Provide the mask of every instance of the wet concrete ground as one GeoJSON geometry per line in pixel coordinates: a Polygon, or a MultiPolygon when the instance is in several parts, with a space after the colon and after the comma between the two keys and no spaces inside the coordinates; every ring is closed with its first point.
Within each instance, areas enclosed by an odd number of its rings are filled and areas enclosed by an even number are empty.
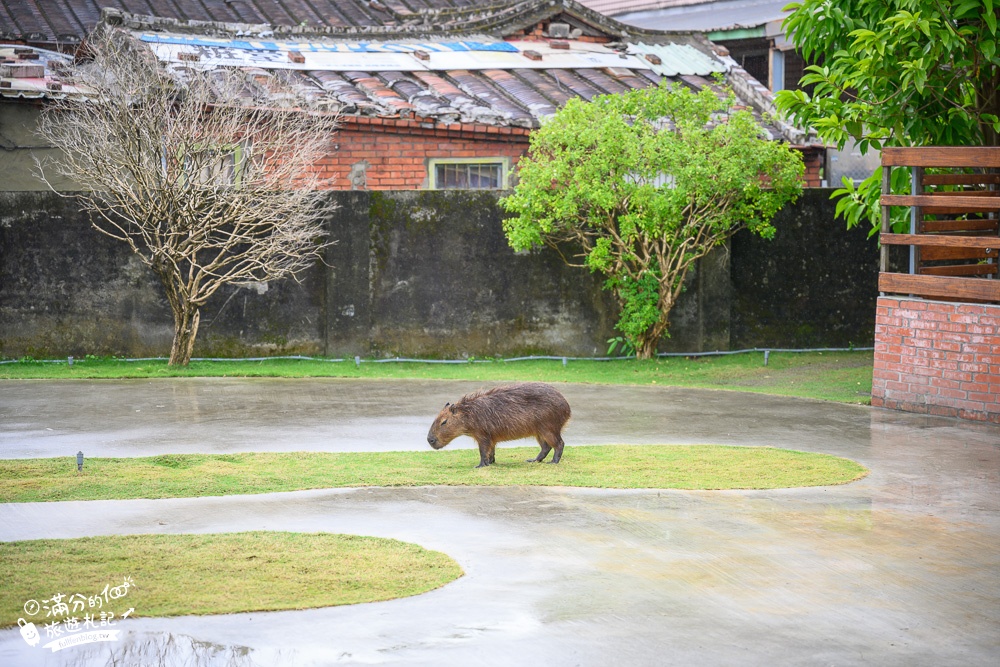
{"type": "MultiPolygon", "coordinates": [[[[54,653],[27,646],[16,630],[0,631],[0,665],[312,665],[345,664],[483,665],[994,665],[1000,655],[1000,429],[994,426],[820,402],[711,391],[569,385],[562,387],[575,412],[566,434],[568,460],[576,443],[675,443],[766,444],[851,457],[872,469],[869,477],[845,486],[754,492],[610,491],[548,488],[440,488],[325,490],[241,497],[0,505],[0,540],[134,533],[218,532],[257,529],[342,532],[399,538],[446,552],[460,563],[467,575],[437,591],[404,600],[317,610],[123,621],[119,641],[70,648],[54,653]]],[[[80,448],[89,456],[264,450],[364,451],[425,448],[424,434],[438,407],[477,385],[449,382],[381,382],[330,380],[160,380],[119,382],[0,382],[0,457],[72,455],[80,448]]]]}

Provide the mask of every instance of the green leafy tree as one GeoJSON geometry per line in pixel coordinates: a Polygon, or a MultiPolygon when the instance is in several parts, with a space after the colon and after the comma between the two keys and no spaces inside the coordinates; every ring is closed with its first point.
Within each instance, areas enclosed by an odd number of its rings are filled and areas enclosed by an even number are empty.
{"type": "MultiPolygon", "coordinates": [[[[802,90],[779,91],[776,105],[795,123],[813,127],[822,139],[843,148],[850,139],[857,142],[862,152],[887,146],[980,145],[997,146],[1000,129],[1000,60],[997,47],[999,10],[992,0],[804,0],[785,7],[792,10],[784,24],[785,31],[806,59],[822,63],[808,67],[800,83],[815,86],[811,95],[802,90]]],[[[868,219],[876,232],[880,223],[881,169],[856,187],[845,178],[843,189],[836,191],[838,213],[845,216],[850,227],[868,219]]],[[[894,170],[893,192],[905,192],[909,179],[904,170],[894,170]]]]}
{"type": "Polygon", "coordinates": [[[589,102],[574,98],[532,136],[529,154],[519,162],[517,187],[500,204],[513,215],[503,223],[509,244],[517,251],[544,245],[557,249],[569,265],[586,267],[605,276],[605,288],[613,291],[622,310],[616,327],[640,358],[651,358],[669,327],[669,315],[682,289],[685,276],[694,263],[743,227],[769,239],[775,232],[769,220],[786,202],[796,199],[801,191],[802,161],[797,152],[781,142],[767,140],[749,111],[733,109],[733,97],[721,98],[707,88],[696,94],[686,88],[665,86],[597,97],[589,102]]]}

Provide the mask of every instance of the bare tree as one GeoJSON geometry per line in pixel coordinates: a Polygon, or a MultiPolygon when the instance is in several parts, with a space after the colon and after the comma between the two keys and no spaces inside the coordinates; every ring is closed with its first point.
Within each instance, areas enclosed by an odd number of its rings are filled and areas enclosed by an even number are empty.
{"type": "Polygon", "coordinates": [[[159,277],[174,316],[174,335],[169,364],[187,365],[191,358],[203,305],[225,284],[272,281],[295,274],[319,260],[324,246],[322,220],[334,209],[329,197],[319,189],[321,173],[312,166],[329,150],[337,114],[304,106],[270,76],[259,82],[240,69],[169,67],[159,62],[145,46],[126,33],[104,27],[88,41],[92,57],[72,69],[73,82],[87,93],[55,101],[43,111],[39,132],[65,156],[39,167],[43,177],[48,168],[87,187],[80,196],[97,230],[124,243],[159,277]]]}

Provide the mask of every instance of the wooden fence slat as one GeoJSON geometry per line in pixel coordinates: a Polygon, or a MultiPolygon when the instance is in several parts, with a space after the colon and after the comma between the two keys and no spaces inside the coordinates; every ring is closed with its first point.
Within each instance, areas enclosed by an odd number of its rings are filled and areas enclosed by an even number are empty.
{"type": "Polygon", "coordinates": [[[1000,147],[933,147],[893,148],[882,149],[882,196],[880,202],[882,213],[879,289],[883,292],[962,301],[1000,302],[1000,250],[1000,239],[996,212],[1000,212],[1000,172],[1000,147]],[[910,246],[911,272],[907,274],[888,273],[888,248],[894,245],[910,246]],[[912,169],[911,195],[891,195],[888,176],[894,166],[912,169]],[[888,225],[891,206],[911,208],[911,229],[909,234],[893,234],[888,225]],[[923,170],[928,167],[993,170],[988,173],[926,174],[923,170]],[[953,192],[925,192],[925,186],[972,186],[953,192]],[[994,214],[969,220],[956,220],[955,216],[968,213],[994,214]],[[927,216],[948,216],[952,219],[923,219],[927,216]]]}
{"type": "Polygon", "coordinates": [[[922,181],[924,185],[981,185],[1000,184],[1000,174],[924,174],[922,181]]]}
{"type": "Polygon", "coordinates": [[[890,233],[880,235],[881,243],[892,245],[907,245],[953,247],[978,248],[1000,248],[1000,237],[994,236],[969,236],[914,234],[894,234],[890,233]]]}
{"type": "Polygon", "coordinates": [[[881,151],[882,166],[941,167],[976,167],[981,168],[1000,167],[1000,148],[996,147],[884,147],[881,151]]]}
{"type": "Polygon", "coordinates": [[[1000,269],[1000,265],[996,264],[967,264],[965,265],[939,266],[931,267],[921,267],[920,274],[928,275],[949,276],[975,276],[998,275],[998,269],[1000,269]]]}
{"type": "Polygon", "coordinates": [[[996,248],[990,249],[959,247],[924,247],[921,249],[923,261],[975,260],[992,259],[997,258],[1000,254],[996,248]]]}
{"type": "Polygon", "coordinates": [[[943,297],[960,300],[993,301],[1000,301],[1000,281],[982,278],[971,278],[890,273],[881,273],[879,277],[879,290],[887,293],[906,294],[935,297],[943,297]]]}
{"type": "Polygon", "coordinates": [[[928,193],[924,193],[924,196],[945,197],[1000,197],[1000,191],[988,190],[962,190],[960,191],[936,191],[928,193]]]}
{"type": "Polygon", "coordinates": [[[921,214],[930,215],[957,215],[971,213],[981,213],[986,212],[980,207],[971,208],[965,207],[954,208],[946,206],[926,206],[921,208],[921,214]]]}
{"type": "Polygon", "coordinates": [[[967,193],[962,193],[957,196],[942,197],[937,194],[917,195],[883,195],[880,202],[884,206],[917,206],[942,210],[947,209],[958,213],[971,212],[1000,211],[1000,197],[986,196],[978,196],[967,193]]]}
{"type": "Polygon", "coordinates": [[[970,220],[925,220],[921,222],[922,231],[927,232],[979,231],[991,231],[996,232],[998,229],[998,219],[972,219],[970,220]]]}

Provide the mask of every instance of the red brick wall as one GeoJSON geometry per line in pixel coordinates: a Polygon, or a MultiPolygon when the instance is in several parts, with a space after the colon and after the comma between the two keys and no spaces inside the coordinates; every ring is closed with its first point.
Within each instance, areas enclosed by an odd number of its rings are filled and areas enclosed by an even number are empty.
{"type": "Polygon", "coordinates": [[[427,160],[431,158],[510,157],[512,169],[521,155],[528,150],[528,129],[514,127],[499,127],[475,124],[454,124],[450,126],[440,126],[417,119],[389,119],[366,117],[347,117],[333,138],[334,150],[319,165],[330,180],[327,189],[409,190],[427,188],[427,160]],[[355,176],[364,171],[363,186],[356,178],[352,180],[352,168],[355,176]]]}
{"type": "MultiPolygon", "coordinates": [[[[318,165],[327,181],[321,188],[336,190],[364,189],[371,190],[399,190],[424,189],[428,187],[427,161],[432,158],[486,158],[509,157],[512,171],[521,156],[528,151],[530,130],[518,127],[499,127],[481,124],[463,124],[441,125],[418,117],[405,119],[347,116],[332,140],[333,151],[318,165]],[[351,175],[364,171],[363,184],[351,175]]],[[[803,184],[807,187],[820,187],[823,150],[812,147],[801,147],[806,167],[803,184]]]]}
{"type": "Polygon", "coordinates": [[[803,176],[803,184],[805,187],[814,188],[822,187],[823,172],[825,157],[825,149],[814,147],[799,147],[805,167],[805,172],[803,176]]]}
{"type": "Polygon", "coordinates": [[[937,302],[903,298],[879,297],[877,305],[872,405],[912,412],[950,416],[1000,423],[1000,305],[937,302]]]}

